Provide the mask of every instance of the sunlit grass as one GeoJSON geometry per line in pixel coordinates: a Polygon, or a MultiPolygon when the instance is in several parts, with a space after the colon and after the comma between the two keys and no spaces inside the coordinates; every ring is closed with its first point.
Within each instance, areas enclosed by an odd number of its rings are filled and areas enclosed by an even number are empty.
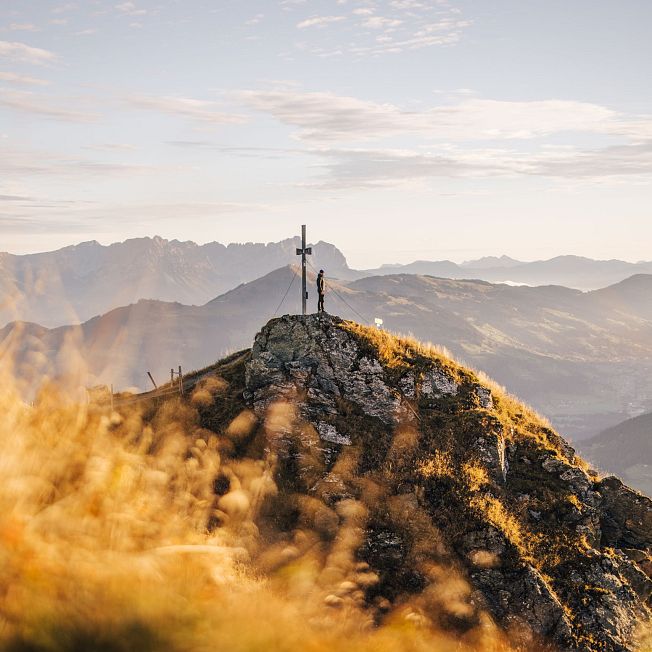
{"type": "MultiPolygon", "coordinates": [[[[343,502],[331,518],[317,501],[303,531],[296,534],[292,550],[262,538],[255,524],[261,503],[276,491],[269,464],[262,459],[229,459],[227,443],[247,437],[254,426],[252,413],[241,412],[221,433],[202,429],[196,411],[219,399],[224,384],[216,379],[199,384],[185,402],[175,397],[157,406],[144,402],[111,413],[106,405],[78,404],[52,385],[43,389],[31,407],[21,401],[9,376],[4,375],[0,403],[0,443],[3,453],[0,463],[0,649],[17,652],[230,650],[386,651],[508,650],[508,645],[490,622],[460,638],[441,632],[412,604],[397,605],[378,627],[355,595],[367,583],[378,581],[370,571],[357,568],[353,552],[359,544],[366,509],[355,501],[343,502]],[[328,519],[333,518],[334,538],[325,549],[320,528],[327,527],[328,519]],[[269,550],[270,570],[262,574],[262,561],[269,550]],[[352,579],[357,590],[341,587],[352,579]],[[215,492],[223,477],[225,491],[215,492]]],[[[267,428],[282,428],[293,413],[290,409],[268,423],[267,428]]]]}

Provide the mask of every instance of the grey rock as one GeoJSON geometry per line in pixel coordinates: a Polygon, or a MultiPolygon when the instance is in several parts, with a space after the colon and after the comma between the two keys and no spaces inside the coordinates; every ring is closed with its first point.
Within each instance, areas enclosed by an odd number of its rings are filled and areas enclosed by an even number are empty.
{"type": "Polygon", "coordinates": [[[426,397],[439,397],[449,395],[456,395],[458,391],[459,387],[458,383],[442,369],[434,368],[424,374],[420,384],[420,394],[426,397]]]}
{"type": "Polygon", "coordinates": [[[602,497],[602,521],[603,541],[604,545],[619,548],[631,548],[649,551],[652,547],[652,501],[648,498],[624,485],[618,478],[611,476],[596,484],[596,488],[602,497]]]}
{"type": "Polygon", "coordinates": [[[419,568],[439,567],[443,560],[454,560],[471,585],[472,604],[487,610],[505,630],[526,628],[561,650],[634,652],[634,632],[650,615],[645,603],[652,598],[652,502],[611,477],[600,481],[576,464],[574,449],[545,425],[531,438],[495,413],[491,391],[465,375],[454,378],[436,361],[421,361],[414,371],[386,369],[371,349],[345,329],[339,319],[326,315],[274,319],[257,335],[246,370],[245,396],[263,423],[270,403],[291,399],[300,418],[276,429],[272,448],[291,475],[282,478],[290,495],[304,491],[319,498],[335,511],[340,500],[356,501],[369,479],[382,484],[377,505],[369,504],[369,513],[376,511],[376,523],[365,525],[358,554],[378,576],[382,595],[404,596],[422,589],[427,584],[419,568]],[[431,462],[440,445],[450,469],[428,475],[418,472],[419,462],[431,462]],[[480,467],[482,488],[470,490],[461,466],[480,467]],[[341,455],[350,455],[342,471],[332,463],[341,455]],[[310,467],[315,445],[323,467],[310,467]],[[317,445],[314,430],[300,426],[300,420],[310,423],[320,436],[317,445]],[[547,538],[556,545],[547,555],[547,538]],[[418,534],[424,530],[429,533],[425,543],[418,534]],[[566,542],[573,547],[559,553],[566,542]],[[430,399],[414,405],[415,398],[430,399]],[[486,505],[499,510],[492,515],[486,505]]]}
{"type": "Polygon", "coordinates": [[[378,361],[363,356],[352,335],[337,327],[339,319],[326,315],[320,317],[285,317],[270,321],[256,337],[246,372],[246,387],[253,397],[254,410],[258,413],[264,411],[271,400],[286,396],[288,387],[293,385],[307,391],[311,397],[318,397],[318,402],[311,402],[311,413],[314,417],[321,410],[325,414],[336,412],[335,399],[341,396],[358,405],[364,413],[387,424],[396,424],[409,410],[401,405],[400,393],[387,385],[384,370],[378,361]]]}
{"type": "Polygon", "coordinates": [[[320,421],[317,425],[317,430],[321,439],[333,443],[343,445],[351,445],[352,442],[350,437],[346,435],[340,434],[334,426],[320,421]]]}

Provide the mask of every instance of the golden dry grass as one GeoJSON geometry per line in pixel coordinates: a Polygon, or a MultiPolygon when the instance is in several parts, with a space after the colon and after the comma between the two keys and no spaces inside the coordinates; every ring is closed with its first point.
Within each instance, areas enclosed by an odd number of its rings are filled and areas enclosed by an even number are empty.
{"type": "Polygon", "coordinates": [[[510,393],[501,385],[482,372],[471,369],[458,363],[445,348],[429,343],[423,343],[412,337],[393,334],[387,331],[347,321],[342,324],[343,328],[374,349],[382,363],[389,369],[408,369],[420,364],[435,364],[445,371],[458,383],[476,383],[490,389],[493,400],[493,411],[503,424],[505,433],[507,439],[525,437],[557,457],[588,471],[589,465],[577,455],[570,460],[561,447],[548,419],[510,393]]]}
{"type": "MultiPolygon", "coordinates": [[[[235,652],[262,650],[422,651],[509,650],[509,646],[488,621],[461,641],[436,629],[415,603],[398,605],[379,628],[372,623],[363,606],[334,592],[333,583],[346,584],[366,511],[360,502],[344,500],[333,514],[324,513],[323,505],[304,507],[311,520],[290,546],[279,548],[261,538],[255,523],[262,500],[276,491],[269,460],[228,459],[221,453],[222,438],[242,438],[253,427],[251,413],[240,414],[222,434],[201,429],[194,405],[218,399],[222,386],[205,384],[187,404],[173,398],[154,411],[144,404],[125,407],[120,413],[75,402],[54,386],[45,388],[31,407],[21,401],[9,375],[2,375],[0,442],[3,453],[0,463],[0,650],[20,652],[229,650],[235,652]],[[248,565],[251,558],[263,559],[266,552],[280,570],[262,576],[248,565]],[[327,528],[331,519],[336,536],[326,555],[320,552],[318,527],[327,528]],[[213,494],[213,482],[221,473],[229,477],[228,491],[220,497],[213,494]],[[215,518],[223,525],[214,529],[206,526],[215,518]]],[[[291,412],[279,408],[267,428],[283,428],[291,412]]],[[[359,586],[377,581],[371,572],[358,569],[353,576],[359,586]]],[[[460,602],[464,587],[449,586],[450,604],[460,602]]]]}

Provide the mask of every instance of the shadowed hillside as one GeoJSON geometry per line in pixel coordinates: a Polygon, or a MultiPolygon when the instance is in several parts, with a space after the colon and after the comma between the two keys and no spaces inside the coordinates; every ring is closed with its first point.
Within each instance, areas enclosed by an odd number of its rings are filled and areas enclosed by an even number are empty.
{"type": "MultiPolygon", "coordinates": [[[[652,409],[652,276],[641,276],[590,294],[555,286],[513,287],[478,281],[460,281],[409,275],[393,275],[361,279],[344,285],[328,280],[326,310],[347,318],[372,322],[376,315],[383,318],[386,329],[442,344],[458,358],[491,375],[549,416],[556,425],[575,438],[581,438],[638,413],[652,409]]],[[[71,352],[79,351],[89,373],[88,384],[111,383],[117,388],[151,386],[145,371],[151,371],[158,383],[166,380],[171,367],[201,368],[220,355],[248,346],[260,323],[276,313],[299,312],[299,280],[292,268],[282,268],[233,290],[199,307],[145,300],[87,321],[80,327],[48,330],[32,325],[4,328],[0,334],[6,348],[13,340],[18,350],[19,377],[37,382],[47,373],[56,375],[66,370],[71,352]]],[[[309,306],[315,308],[314,278],[311,274],[309,306]]]]}
{"type": "Polygon", "coordinates": [[[583,450],[588,457],[600,468],[620,476],[632,486],[652,496],[652,414],[646,413],[606,429],[584,443],[583,450]]]}

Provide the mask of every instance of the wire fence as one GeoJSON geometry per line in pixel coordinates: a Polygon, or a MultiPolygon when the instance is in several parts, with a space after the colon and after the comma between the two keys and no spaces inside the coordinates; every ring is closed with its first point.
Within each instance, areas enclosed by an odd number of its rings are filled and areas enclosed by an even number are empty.
{"type": "Polygon", "coordinates": [[[291,267],[292,277],[290,283],[287,288],[282,298],[273,314],[273,317],[277,315],[287,296],[297,277],[297,275],[291,267]]]}
{"type": "MultiPolygon", "coordinates": [[[[370,323],[370,320],[353,307],[328,281],[325,281],[325,286],[346,306],[358,317],[364,322],[370,323]]],[[[307,260],[308,265],[309,265],[313,272],[318,273],[314,266],[307,260]]]]}

